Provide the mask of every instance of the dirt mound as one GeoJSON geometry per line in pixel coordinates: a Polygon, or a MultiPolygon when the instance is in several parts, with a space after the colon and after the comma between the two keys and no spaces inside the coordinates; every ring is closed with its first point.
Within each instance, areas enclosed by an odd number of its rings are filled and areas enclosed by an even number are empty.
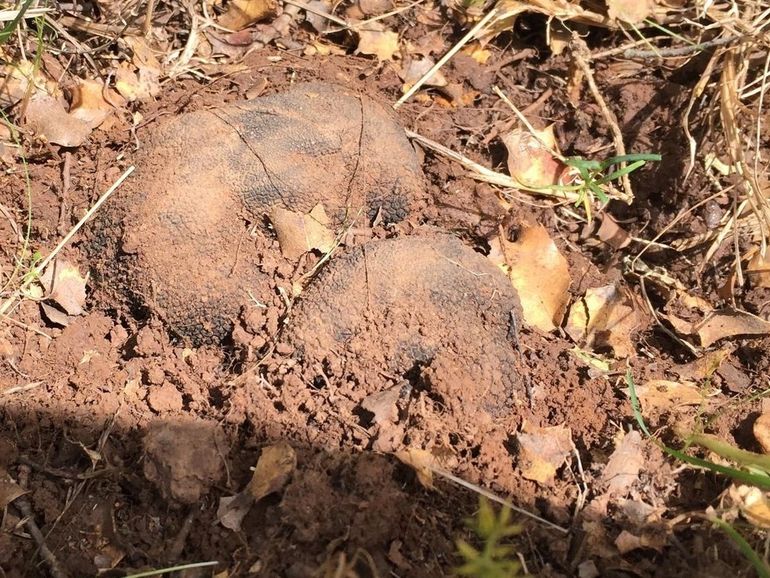
{"type": "MultiPolygon", "coordinates": [[[[317,388],[328,384],[345,389],[345,396],[362,405],[357,411],[362,420],[407,424],[403,412],[393,409],[421,398],[420,409],[433,408],[421,417],[423,433],[442,430],[455,433],[468,431],[469,425],[490,422],[490,418],[513,414],[524,392],[516,348],[516,326],[511,320],[520,313],[518,299],[508,279],[484,257],[449,235],[432,235],[369,242],[335,258],[307,292],[291,319],[286,339],[300,361],[304,380],[311,380],[317,388]]],[[[397,447],[401,443],[398,432],[391,432],[390,439],[397,447]]],[[[416,431],[407,432],[414,440],[416,431]]]]}
{"type": "Polygon", "coordinates": [[[198,344],[218,341],[229,332],[240,305],[251,296],[258,300],[272,291],[269,278],[259,268],[263,257],[274,245],[261,226],[271,208],[278,205],[292,211],[307,212],[320,203],[337,225],[378,217],[391,223],[407,216],[411,199],[421,190],[420,170],[414,153],[403,132],[387,110],[372,99],[337,86],[321,84],[302,84],[282,93],[224,107],[182,115],[152,131],[139,154],[136,173],[101,218],[92,250],[100,260],[106,288],[116,287],[133,302],[162,317],[174,332],[198,344]]]}

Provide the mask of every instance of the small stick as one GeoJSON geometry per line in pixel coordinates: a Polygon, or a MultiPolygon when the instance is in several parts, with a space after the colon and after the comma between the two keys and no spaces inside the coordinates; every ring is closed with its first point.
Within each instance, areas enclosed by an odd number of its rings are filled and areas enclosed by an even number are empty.
{"type": "Polygon", "coordinates": [[[446,63],[485,26],[497,15],[497,9],[493,8],[454,46],[433,66],[416,82],[412,86],[392,107],[397,109],[421,88],[424,83],[426,82],[446,63]]]}
{"type": "Polygon", "coordinates": [[[623,51],[623,57],[629,59],[639,58],[640,59],[675,57],[687,56],[693,53],[743,40],[744,36],[727,36],[729,37],[719,38],[693,45],[674,48],[665,48],[654,51],[637,50],[630,48],[623,51]]]}
{"type": "Polygon", "coordinates": [[[65,236],[48,256],[32,269],[27,276],[27,280],[0,306],[0,316],[4,316],[7,311],[24,292],[33,281],[37,279],[47,266],[69,242],[72,238],[89,219],[134,170],[135,166],[130,166],[117,180],[97,201],[80,220],[65,236]]]}
{"type": "Polygon", "coordinates": [[[516,506],[510,502],[481,487],[466,481],[440,468],[430,467],[431,471],[459,485],[477,493],[514,511],[523,515],[531,518],[547,526],[564,534],[568,534],[569,530],[555,524],[535,514],[516,506]]]}
{"type": "MultiPolygon", "coordinates": [[[[22,515],[28,531],[37,544],[39,553],[48,566],[51,574],[55,578],[68,578],[68,574],[62,569],[57,559],[45,542],[45,538],[40,529],[34,521],[33,514],[29,501],[24,495],[16,499],[13,503],[22,515]]],[[[19,484],[24,490],[28,490],[28,477],[31,470],[26,466],[21,466],[19,474],[19,484]]]]}

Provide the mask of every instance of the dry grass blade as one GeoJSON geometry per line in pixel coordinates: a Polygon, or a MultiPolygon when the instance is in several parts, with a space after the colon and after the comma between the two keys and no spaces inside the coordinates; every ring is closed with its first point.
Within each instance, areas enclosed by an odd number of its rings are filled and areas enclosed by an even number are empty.
{"type": "Polygon", "coordinates": [[[535,194],[570,202],[576,202],[580,196],[576,192],[545,188],[533,189],[527,188],[510,176],[492,170],[432,140],[412,131],[406,130],[407,136],[429,149],[459,163],[471,172],[470,176],[474,179],[492,184],[508,189],[523,190],[535,194]]]}
{"type": "Polygon", "coordinates": [[[0,317],[5,317],[8,311],[45,269],[69,242],[72,238],[103,204],[134,170],[134,166],[130,166],[115,182],[97,201],[68,233],[64,237],[49,255],[33,268],[26,276],[26,280],[6,300],[0,307],[0,317]]]}
{"type": "Polygon", "coordinates": [[[396,110],[413,95],[443,66],[464,46],[469,42],[474,39],[485,26],[495,18],[497,14],[497,10],[493,8],[489,11],[485,17],[481,20],[462,38],[417,81],[410,88],[392,107],[396,110]]]}

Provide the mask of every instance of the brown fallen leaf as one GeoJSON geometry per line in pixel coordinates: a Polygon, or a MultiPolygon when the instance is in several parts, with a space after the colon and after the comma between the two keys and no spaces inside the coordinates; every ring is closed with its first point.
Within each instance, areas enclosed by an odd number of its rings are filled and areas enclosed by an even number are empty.
{"type": "Polygon", "coordinates": [[[72,103],[70,114],[74,117],[84,122],[92,129],[97,128],[115,111],[115,107],[125,106],[125,101],[111,89],[104,86],[103,82],[96,80],[79,80],[73,93],[72,103]]]}
{"type": "Polygon", "coordinates": [[[437,458],[430,452],[426,450],[414,448],[409,448],[393,453],[397,459],[414,470],[420,484],[427,489],[434,489],[433,478],[433,471],[437,465],[437,458]]]}
{"type": "Polygon", "coordinates": [[[524,129],[515,129],[500,138],[508,151],[507,163],[510,176],[526,187],[541,188],[558,184],[565,168],[564,164],[552,155],[552,151],[558,152],[553,126],[551,125],[545,129],[537,131],[536,136],[524,129]]]}
{"type": "Polygon", "coordinates": [[[228,5],[228,9],[219,19],[219,24],[224,27],[234,31],[240,30],[260,21],[273,17],[277,15],[277,0],[231,0],[228,5]]]}
{"type": "Polygon", "coordinates": [[[221,33],[211,30],[206,30],[205,35],[211,46],[212,55],[223,55],[233,59],[238,59],[245,55],[254,43],[254,39],[250,30],[244,30],[232,33],[221,33]]]}
{"type": "Polygon", "coordinates": [[[92,131],[90,126],[85,122],[69,114],[60,101],[47,95],[38,95],[29,101],[25,115],[26,125],[34,131],[37,136],[50,143],[66,147],[77,147],[84,143],[92,131]]]}
{"type": "Polygon", "coordinates": [[[722,339],[740,336],[761,336],[770,334],[770,322],[748,312],[737,310],[724,310],[720,311],[714,311],[707,315],[705,319],[690,326],[690,335],[697,335],[703,347],[707,347],[722,339]]]}
{"type": "Polygon", "coordinates": [[[398,384],[383,391],[367,396],[361,403],[361,407],[374,415],[373,420],[375,424],[392,423],[398,422],[398,410],[397,403],[400,397],[402,387],[398,384]]]}
{"type": "Polygon", "coordinates": [[[603,287],[588,289],[584,297],[573,304],[570,310],[569,317],[565,330],[572,339],[596,350],[610,347],[616,357],[630,357],[636,352],[631,336],[638,324],[638,317],[632,299],[614,285],[608,285],[603,287]]]}
{"type": "Polygon", "coordinates": [[[750,260],[746,268],[749,278],[754,286],[766,288],[770,287],[770,250],[762,257],[761,252],[757,251],[750,260]]]}
{"type": "Polygon", "coordinates": [[[508,241],[502,227],[498,236],[491,243],[490,258],[509,276],[518,294],[522,307],[524,319],[526,323],[543,331],[551,331],[560,326],[569,301],[568,291],[571,281],[568,264],[542,225],[536,223],[522,226],[515,242],[508,241]]]}
{"type": "Polygon", "coordinates": [[[705,402],[706,397],[699,387],[694,382],[680,382],[664,380],[650,380],[644,384],[636,386],[635,390],[645,416],[648,412],[657,413],[684,406],[699,406],[705,402]]]}
{"type": "Polygon", "coordinates": [[[317,250],[326,253],[332,250],[336,241],[334,233],[328,226],[330,222],[322,204],[317,204],[310,213],[306,214],[290,211],[278,206],[274,207],[269,216],[279,242],[282,254],[289,259],[296,260],[303,254],[313,250],[317,250]]]}
{"type": "Polygon", "coordinates": [[[286,442],[281,442],[263,448],[255,469],[253,476],[246,488],[235,496],[221,498],[217,513],[217,519],[224,527],[239,532],[242,521],[254,503],[266,496],[279,490],[287,483],[297,464],[296,454],[293,448],[286,442]]]}
{"type": "Polygon", "coordinates": [[[562,466],[574,447],[571,436],[571,430],[563,425],[546,427],[541,428],[532,426],[525,421],[521,432],[517,434],[519,457],[518,466],[524,478],[543,484],[550,484],[555,477],[557,469],[562,466]]]}
{"type": "Polygon", "coordinates": [[[366,29],[357,29],[359,39],[355,53],[376,56],[379,61],[393,60],[399,52],[399,34],[391,30],[387,30],[378,22],[374,22],[366,25],[366,29]]]}
{"type": "Polygon", "coordinates": [[[27,493],[27,491],[23,489],[13,480],[4,467],[0,467],[0,510],[4,510],[8,505],[19,497],[27,493]]]}
{"type": "Polygon", "coordinates": [[[710,378],[720,367],[723,363],[731,354],[731,349],[726,348],[721,349],[706,353],[701,357],[684,365],[674,367],[673,369],[681,378],[698,381],[710,378]]]}
{"type": "Polygon", "coordinates": [[[631,237],[628,232],[624,229],[607,213],[603,213],[600,217],[600,225],[596,234],[600,240],[616,250],[624,248],[631,243],[631,237]]]}
{"type": "Polygon", "coordinates": [[[607,485],[607,494],[617,497],[624,497],[629,491],[638,478],[644,459],[641,434],[636,429],[625,433],[620,441],[616,443],[615,449],[601,475],[600,482],[607,485]]]}
{"type": "MultiPolygon", "coordinates": [[[[405,93],[435,64],[433,59],[428,56],[423,58],[412,58],[401,74],[402,79],[404,83],[401,90],[405,93]]],[[[432,75],[424,84],[425,86],[440,87],[447,86],[447,81],[443,74],[439,70],[432,75]]]]}
{"type": "Polygon", "coordinates": [[[623,529],[614,542],[622,556],[632,551],[640,549],[653,549],[659,552],[663,551],[667,544],[667,536],[665,532],[650,530],[643,530],[639,536],[623,529]]]}
{"type": "Polygon", "coordinates": [[[75,316],[83,314],[86,297],[86,289],[87,277],[83,277],[76,266],[67,261],[57,259],[52,265],[48,266],[40,278],[40,282],[45,290],[45,299],[57,303],[69,315],[75,316]]]}

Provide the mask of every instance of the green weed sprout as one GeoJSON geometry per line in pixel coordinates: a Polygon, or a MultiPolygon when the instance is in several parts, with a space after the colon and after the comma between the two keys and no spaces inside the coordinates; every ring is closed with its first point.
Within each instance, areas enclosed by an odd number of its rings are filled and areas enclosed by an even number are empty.
{"type": "Polygon", "coordinates": [[[457,551],[465,562],[455,570],[456,575],[476,578],[507,578],[520,576],[521,564],[515,557],[515,551],[512,545],[500,543],[505,539],[517,535],[521,532],[521,527],[511,523],[511,509],[503,507],[497,514],[487,499],[481,495],[479,502],[479,509],[475,517],[467,520],[467,524],[477,535],[483,543],[483,548],[479,551],[461,538],[456,541],[457,551]]]}
{"type": "MultiPolygon", "coordinates": [[[[642,432],[667,454],[685,463],[719,474],[725,475],[737,481],[752,485],[766,491],[770,490],[770,457],[740,449],[713,436],[695,433],[688,437],[686,445],[699,445],[736,464],[736,468],[716,463],[710,460],[692,456],[682,451],[671,448],[654,438],[647,427],[643,417],[632,373],[629,368],[625,377],[634,416],[642,432]]],[[[759,578],[770,578],[770,566],[751,546],[745,538],[728,522],[712,514],[707,517],[716,527],[724,531],[755,570],[759,578]]]]}

